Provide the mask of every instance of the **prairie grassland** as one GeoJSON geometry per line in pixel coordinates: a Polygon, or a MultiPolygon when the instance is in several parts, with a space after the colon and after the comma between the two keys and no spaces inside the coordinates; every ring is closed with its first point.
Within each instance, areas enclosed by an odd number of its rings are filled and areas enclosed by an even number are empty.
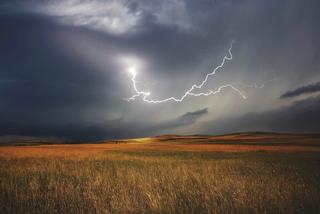
{"type": "Polygon", "coordinates": [[[320,153],[284,153],[252,152],[232,153],[216,152],[138,151],[75,150],[58,147],[30,147],[27,151],[20,147],[0,148],[0,213],[320,213],[320,153]],[[29,155],[23,155],[23,151],[29,155]]]}

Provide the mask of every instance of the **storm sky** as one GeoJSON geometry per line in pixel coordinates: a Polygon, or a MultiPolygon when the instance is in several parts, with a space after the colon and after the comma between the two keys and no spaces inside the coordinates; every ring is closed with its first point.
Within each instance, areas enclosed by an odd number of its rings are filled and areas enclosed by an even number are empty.
{"type": "Polygon", "coordinates": [[[254,131],[301,132],[320,132],[320,12],[320,2],[316,0],[115,0],[32,0],[26,1],[6,0],[0,2],[0,136],[23,136],[54,137],[72,140],[90,140],[137,137],[165,134],[218,134],[230,132],[254,131]],[[217,66],[227,54],[233,40],[233,58],[213,75],[199,92],[208,92],[230,83],[246,95],[247,99],[243,99],[234,89],[226,88],[216,95],[197,97],[188,96],[183,102],[169,102],[154,104],[144,102],[141,96],[128,103],[128,98],[135,94],[129,70],[133,65],[137,73],[136,82],[140,91],[151,91],[150,99],[160,100],[170,97],[180,97],[194,84],[198,84],[217,66]]]}

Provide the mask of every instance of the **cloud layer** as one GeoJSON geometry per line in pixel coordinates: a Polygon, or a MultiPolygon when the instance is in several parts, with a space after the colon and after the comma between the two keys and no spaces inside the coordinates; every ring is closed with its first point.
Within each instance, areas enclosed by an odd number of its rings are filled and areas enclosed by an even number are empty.
{"type": "Polygon", "coordinates": [[[89,28],[112,33],[117,34],[127,33],[137,26],[141,17],[141,11],[135,11],[131,10],[130,6],[127,1],[121,0],[102,1],[98,0],[88,1],[90,0],[75,0],[57,1],[48,1],[34,8],[35,12],[55,17],[57,19],[63,23],[70,25],[79,26],[83,26],[89,28]]]}
{"type": "Polygon", "coordinates": [[[320,96],[309,98],[299,101],[297,101],[287,106],[273,110],[261,112],[249,113],[238,117],[226,118],[222,120],[206,123],[204,129],[204,133],[224,133],[235,132],[258,131],[262,130],[266,131],[277,132],[295,132],[320,133],[320,128],[319,124],[320,116],[319,112],[320,106],[320,96]]]}
{"type": "Polygon", "coordinates": [[[318,126],[311,118],[318,118],[320,113],[314,110],[318,107],[318,100],[310,99],[298,104],[289,99],[279,99],[279,95],[287,91],[284,97],[291,97],[310,94],[318,90],[320,59],[319,0],[302,1],[298,0],[237,0],[154,0],[105,0],[32,0],[28,1],[16,0],[5,0],[0,3],[0,135],[19,135],[54,136],[71,139],[82,140],[147,136],[165,133],[196,134],[200,133],[211,134],[232,131],[250,130],[297,131],[316,131],[318,126]],[[210,79],[202,90],[209,91],[225,84],[233,84],[243,91],[248,99],[244,100],[232,91],[227,89],[217,95],[208,97],[189,97],[181,103],[147,104],[140,101],[130,102],[125,101],[134,93],[127,70],[131,66],[124,59],[132,59],[137,65],[137,84],[139,89],[152,92],[149,99],[160,99],[173,96],[179,97],[194,84],[201,83],[207,73],[220,63],[227,51],[232,40],[236,40],[233,47],[233,60],[210,79]]]}
{"type": "Polygon", "coordinates": [[[155,22],[161,25],[176,26],[182,29],[188,29],[192,27],[190,21],[190,15],[187,11],[186,2],[182,0],[156,0],[154,1],[138,0],[66,0],[62,1],[58,0],[30,1],[26,2],[20,1],[13,1],[10,5],[10,3],[0,5],[10,11],[20,11],[48,16],[63,24],[73,26],[86,27],[86,28],[113,34],[121,34],[134,33],[144,28],[144,21],[155,22]]]}
{"type": "Polygon", "coordinates": [[[318,92],[320,91],[320,82],[316,82],[318,83],[307,84],[309,85],[302,86],[293,90],[288,91],[280,96],[282,97],[280,98],[290,98],[302,95],[307,94],[318,92]]]}

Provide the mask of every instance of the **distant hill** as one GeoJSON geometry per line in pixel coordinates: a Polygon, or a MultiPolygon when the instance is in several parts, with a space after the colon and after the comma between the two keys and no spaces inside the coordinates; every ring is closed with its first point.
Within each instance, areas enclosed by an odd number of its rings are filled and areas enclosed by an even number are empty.
{"type": "Polygon", "coordinates": [[[72,142],[62,139],[51,137],[8,136],[4,136],[0,137],[0,145],[4,146],[8,145],[21,146],[55,144],[84,144],[82,143],[90,144],[113,143],[121,144],[152,143],[170,142],[180,144],[220,144],[255,145],[289,145],[320,146],[320,134],[308,134],[286,133],[253,132],[245,132],[243,133],[235,133],[220,135],[172,135],[174,134],[140,138],[125,139],[113,140],[104,140],[88,142],[72,142]]]}
{"type": "Polygon", "coordinates": [[[36,145],[51,144],[57,144],[66,143],[66,141],[62,139],[53,137],[41,137],[23,136],[0,136],[0,145],[3,146],[9,145],[20,146],[36,145]]]}
{"type": "Polygon", "coordinates": [[[313,145],[320,144],[320,134],[304,134],[282,133],[277,133],[255,132],[249,132],[245,133],[236,133],[221,135],[211,136],[193,135],[187,136],[171,135],[169,136],[165,135],[161,136],[157,136],[156,139],[162,141],[172,141],[184,143],[189,143],[222,144],[220,143],[227,144],[257,144],[262,145],[266,144],[270,145],[283,144],[289,144],[296,145],[294,144],[313,145]]]}
{"type": "Polygon", "coordinates": [[[129,143],[148,142],[152,143],[161,142],[168,142],[184,144],[230,144],[253,145],[302,145],[307,146],[320,145],[320,134],[310,134],[288,133],[280,133],[258,132],[245,132],[243,133],[235,133],[220,135],[175,135],[171,134],[145,138],[138,138],[121,140],[107,141],[97,141],[100,143],[116,142],[119,143],[129,143]]]}

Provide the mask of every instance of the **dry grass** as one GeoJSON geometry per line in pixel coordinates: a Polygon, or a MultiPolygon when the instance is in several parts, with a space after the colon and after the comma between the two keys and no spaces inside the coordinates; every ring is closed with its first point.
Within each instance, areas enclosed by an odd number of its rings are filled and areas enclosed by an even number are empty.
{"type": "Polygon", "coordinates": [[[320,213],[320,152],[319,135],[273,135],[260,133],[258,134],[243,134],[211,137],[207,136],[166,136],[116,141],[106,143],[94,144],[20,146],[0,146],[0,213],[320,213]]]}
{"type": "Polygon", "coordinates": [[[0,147],[0,207],[1,213],[320,213],[320,157],[318,153],[289,153],[285,154],[260,152],[240,153],[203,152],[135,151],[129,146],[129,151],[108,151],[101,149],[104,145],[88,145],[75,145],[71,146],[9,147],[0,147]]]}
{"type": "Polygon", "coordinates": [[[114,143],[92,144],[78,144],[72,145],[68,144],[64,145],[50,145],[28,146],[6,146],[0,147],[0,157],[17,158],[33,158],[62,157],[70,159],[74,157],[85,157],[98,154],[104,151],[146,151],[144,152],[153,151],[175,151],[179,152],[183,151],[188,152],[251,152],[259,152],[263,151],[279,153],[316,152],[320,152],[320,146],[307,146],[299,144],[297,145],[263,145],[255,144],[251,145],[243,144],[230,144],[216,143],[212,144],[176,142],[148,142],[140,143],[132,142],[134,143],[127,142],[125,143],[114,143]]]}

